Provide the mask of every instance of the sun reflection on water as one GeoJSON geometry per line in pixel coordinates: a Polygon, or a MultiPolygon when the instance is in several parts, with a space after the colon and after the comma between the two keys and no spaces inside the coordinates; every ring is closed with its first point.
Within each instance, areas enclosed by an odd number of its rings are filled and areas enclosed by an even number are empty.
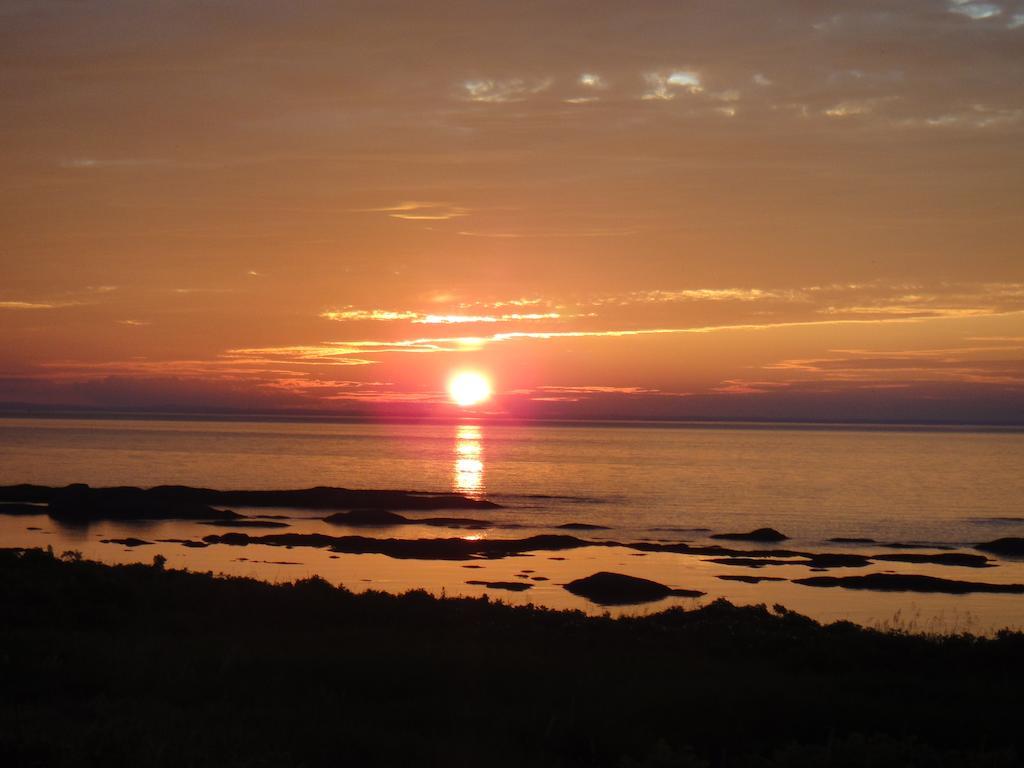
{"type": "Polygon", "coordinates": [[[459,425],[456,429],[452,483],[452,491],[476,498],[483,497],[484,489],[483,437],[481,427],[477,425],[459,425]]]}

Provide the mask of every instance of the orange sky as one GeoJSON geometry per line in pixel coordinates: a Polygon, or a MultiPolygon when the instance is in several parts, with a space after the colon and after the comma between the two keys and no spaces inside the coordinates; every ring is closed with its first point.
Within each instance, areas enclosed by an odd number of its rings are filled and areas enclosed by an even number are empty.
{"type": "Polygon", "coordinates": [[[0,232],[0,403],[166,410],[299,409],[345,413],[446,414],[445,379],[456,368],[479,368],[495,379],[491,413],[531,417],[615,417],[1024,420],[1024,6],[1017,2],[495,2],[66,2],[14,0],[0,8],[0,232]]]}

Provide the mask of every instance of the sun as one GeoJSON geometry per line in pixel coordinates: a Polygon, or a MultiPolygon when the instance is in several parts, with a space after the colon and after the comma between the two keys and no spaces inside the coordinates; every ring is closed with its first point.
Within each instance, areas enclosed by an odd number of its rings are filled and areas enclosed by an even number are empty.
{"type": "Polygon", "coordinates": [[[489,399],[492,393],[491,383],[485,375],[474,371],[464,371],[455,374],[449,379],[448,390],[451,400],[456,404],[462,407],[467,407],[479,404],[489,399]]]}

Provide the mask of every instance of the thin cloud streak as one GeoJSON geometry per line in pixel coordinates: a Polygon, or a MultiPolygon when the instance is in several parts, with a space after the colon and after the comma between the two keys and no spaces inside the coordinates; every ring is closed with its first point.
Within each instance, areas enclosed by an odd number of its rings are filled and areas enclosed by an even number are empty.
{"type": "Polygon", "coordinates": [[[34,310],[51,309],[66,305],[62,305],[50,303],[27,302],[21,301],[0,301],[0,309],[19,310],[34,310]]]}
{"type": "Polygon", "coordinates": [[[475,315],[422,313],[412,311],[362,310],[347,308],[343,310],[330,310],[320,313],[321,318],[339,322],[354,321],[378,321],[389,322],[407,320],[414,324],[434,325],[515,322],[524,321],[557,320],[567,317],[581,317],[581,315],[564,316],[559,312],[536,313],[507,313],[499,315],[475,315]]]}
{"type": "MultiPolygon", "coordinates": [[[[510,331],[481,336],[443,337],[428,337],[391,341],[372,340],[332,341],[317,345],[245,348],[226,350],[225,356],[246,356],[258,358],[263,355],[283,357],[293,355],[302,360],[325,359],[354,354],[462,352],[481,349],[489,344],[518,340],[544,340],[577,338],[620,338],[663,335],[704,334],[747,331],[764,332],[781,329],[817,327],[910,324],[947,321],[948,317],[902,317],[855,318],[766,323],[752,323],[671,328],[622,329],[585,331],[510,331]]],[[[1024,314],[1024,309],[1000,314],[1004,316],[1024,314]]]]}

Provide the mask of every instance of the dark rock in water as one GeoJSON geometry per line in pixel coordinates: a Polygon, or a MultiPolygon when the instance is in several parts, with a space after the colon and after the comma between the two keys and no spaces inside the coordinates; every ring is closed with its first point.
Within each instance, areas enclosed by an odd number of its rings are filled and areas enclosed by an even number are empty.
{"type": "Polygon", "coordinates": [[[786,581],[786,579],[779,577],[756,576],[748,575],[718,575],[717,578],[723,580],[755,584],[764,581],[786,581]]]}
{"type": "Polygon", "coordinates": [[[728,533],[714,534],[709,537],[713,539],[753,541],[760,542],[774,542],[786,540],[790,538],[773,528],[760,528],[747,533],[728,533]]]}
{"type": "Polygon", "coordinates": [[[755,568],[767,566],[792,565],[805,566],[815,569],[825,569],[839,567],[864,567],[870,564],[870,560],[865,556],[853,554],[820,553],[816,554],[808,553],[801,553],[798,559],[781,559],[766,557],[752,557],[734,556],[710,559],[709,562],[725,565],[755,568]]]}
{"type": "Polygon", "coordinates": [[[763,558],[727,557],[725,558],[711,558],[705,562],[711,562],[716,564],[752,568],[759,568],[771,565],[775,566],[780,565],[809,565],[808,561],[804,560],[786,560],[763,558]]]}
{"type": "Polygon", "coordinates": [[[519,582],[505,582],[499,581],[491,582],[475,580],[466,581],[466,584],[482,586],[492,589],[498,589],[510,591],[524,591],[532,588],[533,585],[519,582]]]}
{"type": "Polygon", "coordinates": [[[238,519],[234,520],[226,520],[204,521],[199,524],[214,526],[242,528],[253,528],[276,529],[289,527],[289,524],[270,520],[246,519],[238,519]]]}
{"type": "Polygon", "coordinates": [[[152,542],[132,537],[120,538],[102,539],[100,543],[113,544],[117,544],[129,547],[132,547],[152,544],[152,542]]]}
{"type": "Polygon", "coordinates": [[[399,559],[462,560],[486,558],[495,559],[514,555],[525,557],[530,551],[566,550],[593,544],[568,535],[542,535],[519,539],[424,538],[420,539],[387,539],[357,536],[334,536],[312,533],[281,533],[253,536],[238,531],[225,534],[204,536],[203,540],[208,543],[244,546],[249,543],[289,547],[295,546],[328,547],[334,552],[352,554],[380,554],[399,559]]]}
{"type": "Polygon", "coordinates": [[[607,526],[585,523],[570,522],[556,526],[557,529],[572,530],[578,530],[582,531],[591,530],[610,530],[607,526]]]}
{"type": "Polygon", "coordinates": [[[100,520],[133,520],[166,519],[195,520],[226,519],[239,516],[229,510],[215,509],[207,504],[193,499],[168,497],[155,489],[145,490],[133,487],[93,488],[83,484],[74,484],[63,488],[53,489],[48,502],[48,513],[53,519],[70,524],[82,524],[100,520]]]}
{"type": "Polygon", "coordinates": [[[979,568],[992,567],[992,562],[984,556],[957,552],[943,552],[931,554],[904,553],[896,554],[889,553],[872,555],[872,559],[883,561],[917,563],[924,563],[940,565],[979,568]]]}
{"type": "Polygon", "coordinates": [[[834,537],[828,539],[827,542],[843,543],[874,544],[878,542],[873,538],[853,537],[834,537]]]}
{"type": "Polygon", "coordinates": [[[292,490],[248,491],[227,491],[181,486],[161,486],[145,489],[135,487],[93,488],[83,484],[75,484],[63,488],[29,485],[0,486],[0,501],[27,504],[47,504],[50,516],[68,523],[84,523],[96,520],[143,519],[222,519],[233,516],[232,512],[218,511],[214,506],[275,507],[346,510],[351,509],[370,509],[383,510],[494,509],[498,504],[453,493],[423,493],[383,490],[356,490],[326,487],[292,490]]]}
{"type": "Polygon", "coordinates": [[[548,577],[540,576],[531,576],[530,579],[534,581],[549,581],[548,577]]]}
{"type": "Polygon", "coordinates": [[[934,544],[911,543],[899,542],[892,542],[879,545],[884,547],[896,549],[943,549],[948,550],[953,549],[953,547],[934,544]]]}
{"type": "Polygon", "coordinates": [[[18,502],[32,504],[45,504],[49,501],[49,497],[55,489],[47,486],[43,486],[28,484],[20,484],[11,486],[0,486],[0,501],[9,502],[18,502]]]}
{"type": "Polygon", "coordinates": [[[483,566],[474,564],[470,564],[466,565],[462,565],[461,567],[469,569],[479,569],[483,568],[483,566]]]}
{"type": "Polygon", "coordinates": [[[886,573],[876,573],[867,575],[839,577],[829,576],[794,579],[794,583],[815,587],[838,587],[863,590],[958,594],[965,594],[977,592],[990,593],[1024,594],[1024,584],[996,584],[951,580],[928,576],[886,573]]]}
{"type": "Polygon", "coordinates": [[[47,505],[29,503],[7,502],[2,502],[0,505],[0,515],[24,516],[29,515],[37,515],[46,514],[48,510],[47,505]]]}
{"type": "MultiPolygon", "coordinates": [[[[208,544],[214,544],[219,543],[237,546],[245,546],[249,544],[251,539],[249,535],[244,533],[230,532],[222,535],[213,534],[203,537],[203,541],[208,544]]],[[[299,534],[289,534],[293,536],[299,534]]]]}
{"type": "Polygon", "coordinates": [[[854,554],[818,553],[808,555],[809,560],[808,564],[815,568],[853,567],[854,568],[865,567],[871,563],[870,559],[865,556],[854,554]]]}
{"type": "Polygon", "coordinates": [[[661,583],[641,578],[609,572],[600,572],[590,576],[572,581],[565,585],[565,590],[601,605],[616,605],[635,604],[659,600],[669,596],[698,597],[706,593],[698,591],[673,589],[661,583]]]}
{"type": "Polygon", "coordinates": [[[204,548],[209,545],[205,542],[186,539],[172,538],[167,539],[158,539],[159,542],[164,543],[177,543],[189,548],[204,548]]]}
{"type": "Polygon", "coordinates": [[[338,512],[323,519],[325,523],[355,527],[381,527],[403,525],[424,525],[436,527],[442,527],[480,529],[491,527],[492,523],[488,521],[466,518],[444,517],[423,518],[419,519],[411,518],[386,510],[362,509],[348,512],[338,512]]]}
{"type": "Polygon", "coordinates": [[[975,549],[988,552],[999,555],[1020,556],[1024,556],[1024,538],[1016,537],[1004,537],[988,542],[976,544],[975,549]]]}
{"type": "Polygon", "coordinates": [[[339,512],[324,518],[324,522],[337,525],[358,526],[386,526],[406,524],[410,522],[406,517],[388,510],[359,509],[346,512],[339,512]]]}

